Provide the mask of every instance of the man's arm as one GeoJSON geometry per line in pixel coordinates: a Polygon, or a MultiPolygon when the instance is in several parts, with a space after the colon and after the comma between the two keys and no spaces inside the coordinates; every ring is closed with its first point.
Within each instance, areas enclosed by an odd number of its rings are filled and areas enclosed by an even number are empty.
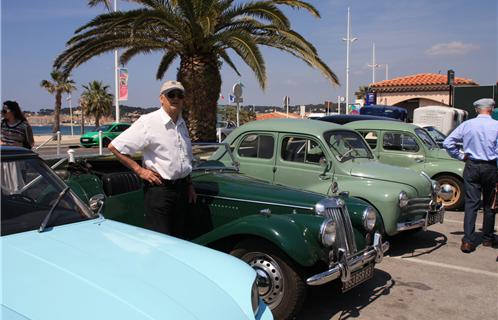
{"type": "Polygon", "coordinates": [[[462,124],[456,128],[444,141],[443,143],[443,147],[447,150],[448,154],[452,157],[459,160],[465,160],[465,154],[461,152],[459,147],[457,145],[458,142],[462,142],[463,140],[463,128],[464,124],[462,124]]]}
{"type": "Polygon", "coordinates": [[[161,177],[158,173],[148,169],[142,167],[135,161],[129,156],[120,152],[113,146],[111,141],[108,148],[116,157],[121,163],[130,169],[138,175],[142,179],[147,181],[152,184],[160,185],[162,184],[161,177]]]}

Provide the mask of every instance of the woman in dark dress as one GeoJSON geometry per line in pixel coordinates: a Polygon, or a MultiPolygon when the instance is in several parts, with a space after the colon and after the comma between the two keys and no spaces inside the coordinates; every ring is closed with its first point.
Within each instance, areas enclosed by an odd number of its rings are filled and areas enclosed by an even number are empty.
{"type": "Polygon", "coordinates": [[[13,101],[6,101],[3,103],[2,114],[3,118],[1,122],[1,136],[0,138],[2,146],[3,145],[24,147],[30,149],[34,146],[34,141],[32,129],[27,120],[24,116],[17,102],[13,101]]]}

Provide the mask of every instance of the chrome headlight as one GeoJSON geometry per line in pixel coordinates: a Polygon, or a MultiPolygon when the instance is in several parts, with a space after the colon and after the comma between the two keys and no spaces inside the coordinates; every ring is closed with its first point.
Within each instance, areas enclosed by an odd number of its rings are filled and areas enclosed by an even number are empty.
{"type": "Polygon", "coordinates": [[[259,310],[259,292],[257,284],[257,280],[256,279],[253,283],[251,291],[251,298],[252,308],[255,316],[258,314],[259,310]]]}
{"type": "Polygon", "coordinates": [[[320,238],[321,242],[324,246],[328,247],[332,246],[335,242],[336,238],[336,225],[334,221],[329,219],[326,219],[322,224],[320,228],[320,238]]]}
{"type": "Polygon", "coordinates": [[[400,208],[401,208],[405,207],[408,203],[408,196],[405,191],[401,191],[399,195],[399,204],[400,208]]]}
{"type": "Polygon", "coordinates": [[[366,231],[370,232],[374,229],[376,222],[376,211],[373,207],[369,206],[363,211],[363,217],[362,215],[363,221],[363,225],[366,230],[366,231]]]}
{"type": "Polygon", "coordinates": [[[433,194],[437,194],[436,195],[440,193],[441,189],[441,187],[438,181],[434,180],[431,180],[431,185],[433,194]]]}

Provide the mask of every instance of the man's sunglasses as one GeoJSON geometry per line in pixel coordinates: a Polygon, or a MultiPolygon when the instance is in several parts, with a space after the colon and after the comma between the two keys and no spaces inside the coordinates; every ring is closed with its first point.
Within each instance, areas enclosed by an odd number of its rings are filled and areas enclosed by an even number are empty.
{"type": "Polygon", "coordinates": [[[184,99],[184,94],[180,92],[168,92],[166,95],[166,97],[170,99],[174,99],[175,97],[179,99],[184,99]]]}

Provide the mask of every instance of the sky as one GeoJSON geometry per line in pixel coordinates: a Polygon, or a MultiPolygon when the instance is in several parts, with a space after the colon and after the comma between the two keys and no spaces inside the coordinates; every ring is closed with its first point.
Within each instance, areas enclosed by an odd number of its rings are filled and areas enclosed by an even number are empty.
{"type": "MultiPolygon", "coordinates": [[[[345,96],[346,76],[346,43],[342,40],[346,35],[347,7],[351,10],[352,36],[358,39],[351,45],[350,64],[350,102],[354,99],[353,93],[362,85],[367,85],[372,82],[372,44],[376,46],[376,63],[381,65],[376,71],[376,81],[385,80],[387,63],[390,78],[422,73],[446,73],[448,69],[453,69],[457,77],[469,78],[482,85],[494,84],[498,79],[498,9],[496,0],[416,0],[350,0],[310,0],[319,11],[322,19],[313,18],[307,11],[285,9],[294,30],[301,34],[317,48],[319,55],[339,77],[340,86],[335,86],[319,72],[293,56],[271,48],[262,48],[267,70],[268,86],[264,91],[260,88],[252,71],[235,55],[231,55],[241,74],[241,78],[229,67],[221,67],[223,99],[219,104],[226,104],[233,85],[239,81],[243,83],[244,105],[266,105],[283,106],[283,96],[290,96],[290,105],[322,103],[327,100],[336,102],[338,96],[345,96]]],[[[76,29],[105,11],[104,7],[89,8],[86,0],[1,0],[1,100],[17,100],[23,110],[36,111],[42,108],[54,108],[54,97],[39,86],[43,79],[49,79],[55,57],[62,52],[76,29]]],[[[178,61],[168,71],[163,80],[156,80],[155,76],[161,54],[136,56],[127,66],[129,73],[129,100],[120,103],[132,106],[150,107],[159,106],[159,89],[163,81],[175,78],[178,61]]],[[[77,102],[83,86],[94,80],[102,81],[114,91],[114,55],[110,53],[92,59],[73,71],[72,77],[78,88],[72,95],[73,107],[77,102]]],[[[129,10],[135,7],[124,0],[118,0],[119,10],[129,10]]],[[[67,107],[68,102],[65,98],[63,107],[67,107]]]]}

